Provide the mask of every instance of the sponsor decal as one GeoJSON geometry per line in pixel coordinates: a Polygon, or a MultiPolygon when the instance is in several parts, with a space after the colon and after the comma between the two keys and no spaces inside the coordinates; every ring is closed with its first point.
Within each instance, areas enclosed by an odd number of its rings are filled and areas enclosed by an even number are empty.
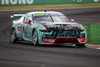
{"type": "Polygon", "coordinates": [[[81,0],[73,0],[75,3],[75,1],[80,3],[81,2],[83,1],[81,0]]]}
{"type": "Polygon", "coordinates": [[[77,40],[72,37],[57,37],[56,40],[56,42],[76,42],[77,40]]]}
{"type": "Polygon", "coordinates": [[[99,0],[94,0],[94,2],[99,2],[99,0]]]}
{"type": "Polygon", "coordinates": [[[38,14],[33,14],[33,16],[43,16],[47,15],[48,17],[48,14],[43,13],[45,14],[41,13],[36,13],[38,14]]]}
{"type": "Polygon", "coordinates": [[[14,5],[27,4],[33,4],[34,0],[1,0],[1,5],[14,5]]]}
{"type": "Polygon", "coordinates": [[[52,30],[52,29],[55,30],[64,30],[77,29],[82,29],[82,27],[78,24],[55,24],[51,25],[43,25],[47,28],[45,29],[52,30]]]}
{"type": "Polygon", "coordinates": [[[42,42],[45,43],[52,43],[56,40],[52,39],[42,38],[42,42]]]}

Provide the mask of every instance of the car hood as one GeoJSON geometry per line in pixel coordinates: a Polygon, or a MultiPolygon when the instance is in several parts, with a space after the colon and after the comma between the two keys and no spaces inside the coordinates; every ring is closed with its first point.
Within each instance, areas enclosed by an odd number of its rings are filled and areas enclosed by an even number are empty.
{"type": "Polygon", "coordinates": [[[80,24],[75,22],[51,22],[49,23],[39,23],[41,24],[48,30],[81,30],[85,28],[80,24]]]}

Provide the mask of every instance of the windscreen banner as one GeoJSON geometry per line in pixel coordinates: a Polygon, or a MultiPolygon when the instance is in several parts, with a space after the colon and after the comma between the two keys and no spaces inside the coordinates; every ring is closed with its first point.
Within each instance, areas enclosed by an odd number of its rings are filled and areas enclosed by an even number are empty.
{"type": "Polygon", "coordinates": [[[35,4],[33,5],[38,4],[36,5],[43,4],[61,4],[74,3],[96,3],[100,2],[100,0],[0,0],[0,6],[3,5],[31,5],[35,4]]]}

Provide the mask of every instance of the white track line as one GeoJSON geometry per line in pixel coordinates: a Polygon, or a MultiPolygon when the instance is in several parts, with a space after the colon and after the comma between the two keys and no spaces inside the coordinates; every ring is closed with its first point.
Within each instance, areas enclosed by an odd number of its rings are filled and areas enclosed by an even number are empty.
{"type": "Polygon", "coordinates": [[[96,48],[96,49],[100,49],[100,48],[96,48]]]}

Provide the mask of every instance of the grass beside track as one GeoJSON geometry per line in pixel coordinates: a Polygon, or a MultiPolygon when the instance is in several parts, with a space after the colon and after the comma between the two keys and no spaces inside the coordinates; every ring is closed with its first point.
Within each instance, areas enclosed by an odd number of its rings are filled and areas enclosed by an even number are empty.
{"type": "Polygon", "coordinates": [[[41,9],[45,8],[43,9],[52,8],[69,8],[82,7],[93,7],[100,6],[100,3],[86,3],[82,4],[56,4],[42,5],[24,5],[10,6],[0,6],[0,10],[13,10],[20,9],[18,10],[25,9],[41,9]]]}
{"type": "Polygon", "coordinates": [[[100,45],[100,23],[93,23],[89,24],[84,24],[83,26],[86,28],[88,36],[88,43],[93,44],[95,44],[100,45]]]}

